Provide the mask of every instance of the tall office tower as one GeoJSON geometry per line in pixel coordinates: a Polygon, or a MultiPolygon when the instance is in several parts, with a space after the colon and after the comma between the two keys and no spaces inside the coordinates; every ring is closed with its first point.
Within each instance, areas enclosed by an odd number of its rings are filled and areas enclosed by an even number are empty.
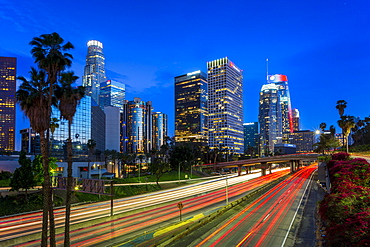
{"type": "Polygon", "coordinates": [[[281,143],[282,141],[282,129],[281,114],[280,99],[277,85],[273,83],[263,85],[260,93],[259,108],[259,114],[260,136],[260,156],[267,156],[274,152],[274,144],[281,143]]]}
{"type": "Polygon", "coordinates": [[[207,63],[208,73],[208,93],[209,97],[208,104],[208,110],[209,114],[208,118],[209,140],[209,145],[211,149],[225,149],[229,152],[240,154],[244,153],[243,120],[243,79],[242,70],[238,68],[235,64],[226,57],[216,60],[207,63]]]}
{"type": "Polygon", "coordinates": [[[168,121],[167,114],[166,114],[159,112],[154,112],[152,121],[153,121],[152,140],[152,145],[153,149],[160,150],[161,146],[165,143],[165,139],[167,135],[168,131],[168,121]]]}
{"type": "Polygon", "coordinates": [[[245,123],[243,124],[244,132],[244,149],[245,153],[250,154],[252,155],[252,151],[253,151],[253,155],[258,155],[259,134],[258,127],[258,122],[248,122],[250,123],[245,123]]]}
{"type": "Polygon", "coordinates": [[[152,148],[152,110],[153,110],[151,101],[145,102],[138,98],[134,98],[133,102],[125,100],[123,117],[124,135],[123,151],[129,153],[145,153],[149,152],[152,148]]]}
{"type": "Polygon", "coordinates": [[[276,74],[274,75],[270,75],[268,79],[268,83],[273,83],[278,87],[278,91],[280,103],[281,111],[281,118],[282,128],[283,133],[289,132],[293,132],[293,123],[292,112],[290,96],[288,84],[288,79],[286,75],[276,74]]]}
{"type": "Polygon", "coordinates": [[[38,155],[41,154],[40,139],[40,138],[39,134],[35,132],[32,128],[28,128],[20,130],[21,138],[21,150],[27,153],[28,154],[34,155],[38,155]]]}
{"type": "Polygon", "coordinates": [[[207,92],[208,88],[206,74],[198,70],[190,73],[175,77],[175,142],[197,142],[204,146],[208,144],[207,115],[207,92]]]}
{"type": "MultiPolygon", "coordinates": [[[[72,145],[74,158],[80,158],[87,157],[88,153],[88,149],[87,146],[88,140],[93,139],[96,143],[96,150],[105,151],[105,114],[96,103],[91,96],[86,96],[81,99],[76,111],[71,128],[72,145]]],[[[57,118],[61,120],[58,123],[59,127],[55,129],[55,132],[51,134],[52,142],[52,156],[62,159],[65,158],[65,142],[68,137],[68,121],[60,118],[60,111],[56,108],[53,107],[52,118],[57,118]]]]}
{"type": "Polygon", "coordinates": [[[88,50],[86,60],[86,65],[84,71],[83,82],[83,86],[85,86],[87,95],[92,97],[99,106],[100,84],[106,80],[105,71],[105,58],[103,52],[103,44],[96,40],[91,40],[87,42],[88,50]]]}
{"type": "Polygon", "coordinates": [[[14,151],[15,147],[15,130],[16,112],[15,103],[16,81],[16,58],[12,57],[0,57],[0,151],[14,151]]]}
{"type": "Polygon", "coordinates": [[[125,84],[114,80],[108,80],[100,84],[100,91],[99,104],[102,109],[107,106],[114,106],[120,108],[120,111],[122,114],[123,110],[123,106],[125,98],[125,84]]]}
{"type": "Polygon", "coordinates": [[[121,128],[121,122],[120,120],[121,116],[120,112],[120,108],[113,106],[106,106],[104,107],[105,119],[105,141],[106,145],[105,149],[112,150],[116,150],[114,151],[120,152],[121,128]]]}
{"type": "Polygon", "coordinates": [[[299,110],[296,108],[295,107],[292,111],[292,116],[293,128],[293,132],[300,131],[300,119],[299,110]]]}

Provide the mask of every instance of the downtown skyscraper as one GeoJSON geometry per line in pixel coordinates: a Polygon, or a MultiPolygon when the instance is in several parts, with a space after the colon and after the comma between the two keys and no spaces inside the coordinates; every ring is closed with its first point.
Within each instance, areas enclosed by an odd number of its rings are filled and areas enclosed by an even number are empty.
{"type": "Polygon", "coordinates": [[[275,144],[282,143],[282,129],[281,114],[280,99],[278,93],[278,86],[272,83],[270,84],[266,84],[262,86],[259,99],[259,117],[258,115],[260,130],[260,153],[261,157],[268,156],[273,153],[274,147],[275,144]]]}
{"type": "Polygon", "coordinates": [[[105,58],[103,52],[103,44],[96,40],[91,40],[87,42],[88,49],[86,59],[86,63],[84,71],[83,82],[83,86],[86,87],[86,94],[91,97],[99,106],[100,88],[100,84],[106,81],[105,68],[105,58]]]}
{"type": "Polygon", "coordinates": [[[125,100],[124,107],[122,122],[123,134],[123,141],[121,151],[129,153],[145,153],[149,152],[152,148],[152,130],[153,132],[152,123],[152,113],[153,109],[151,101],[145,102],[136,96],[133,101],[125,100]]]}
{"type": "Polygon", "coordinates": [[[100,95],[99,103],[100,107],[104,110],[104,107],[109,106],[119,107],[121,114],[123,111],[123,106],[125,98],[125,84],[114,80],[108,80],[106,81],[101,83],[100,86],[100,95]]]}
{"type": "Polygon", "coordinates": [[[160,150],[161,146],[165,144],[165,138],[167,137],[168,127],[168,118],[167,114],[160,112],[154,112],[152,115],[152,139],[151,144],[152,142],[152,148],[156,150],[160,150]]]}
{"type": "Polygon", "coordinates": [[[271,75],[268,77],[269,83],[274,83],[278,88],[278,92],[280,103],[281,112],[281,116],[282,132],[285,133],[289,132],[293,132],[293,120],[291,102],[289,89],[288,84],[288,79],[286,75],[276,74],[275,75],[271,75]]]}
{"type": "Polygon", "coordinates": [[[275,144],[281,144],[284,133],[293,133],[293,117],[287,75],[276,74],[267,76],[267,84],[263,85],[260,93],[259,106],[260,141],[260,148],[261,156],[267,156],[273,154],[275,144]]]}
{"type": "Polygon", "coordinates": [[[16,89],[16,64],[17,60],[13,57],[0,57],[0,151],[14,151],[15,145],[15,123],[16,117],[15,97],[16,89]]]}
{"type": "Polygon", "coordinates": [[[244,150],[243,121],[243,79],[242,70],[238,68],[235,64],[226,57],[212,61],[207,62],[208,76],[208,93],[209,97],[208,104],[208,114],[209,143],[210,149],[215,149],[224,150],[225,153],[231,153],[242,154],[244,150]]]}
{"type": "Polygon", "coordinates": [[[196,71],[175,77],[175,142],[197,142],[204,146],[208,144],[208,138],[207,119],[208,111],[207,107],[208,89],[206,74],[200,71],[196,71]]]}

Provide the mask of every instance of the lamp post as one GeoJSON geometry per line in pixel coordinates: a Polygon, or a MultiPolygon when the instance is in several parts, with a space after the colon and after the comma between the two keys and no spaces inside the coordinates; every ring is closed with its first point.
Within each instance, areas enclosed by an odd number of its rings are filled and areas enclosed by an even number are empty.
{"type": "Polygon", "coordinates": [[[139,183],[141,183],[140,174],[141,176],[141,170],[140,172],[141,168],[140,170],[141,166],[141,161],[139,158],[139,167],[138,165],[139,169],[139,183]]]}
{"type": "Polygon", "coordinates": [[[178,180],[180,180],[180,166],[181,162],[179,162],[178,173],[178,180]]]}
{"type": "Polygon", "coordinates": [[[186,160],[182,161],[179,162],[178,176],[179,181],[181,177],[180,172],[180,167],[181,163],[186,162],[188,161],[186,160]]]}

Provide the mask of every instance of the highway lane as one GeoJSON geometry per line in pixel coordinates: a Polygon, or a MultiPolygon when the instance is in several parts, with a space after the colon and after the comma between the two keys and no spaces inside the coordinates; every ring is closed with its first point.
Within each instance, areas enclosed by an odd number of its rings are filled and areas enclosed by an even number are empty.
{"type": "Polygon", "coordinates": [[[300,203],[301,197],[310,182],[310,177],[317,166],[310,166],[300,170],[279,184],[252,203],[247,206],[237,214],[221,223],[215,228],[195,240],[188,246],[267,246],[291,246],[292,243],[287,244],[288,235],[291,230],[292,223],[300,203]]]}
{"type": "MultiPolygon", "coordinates": [[[[218,178],[211,181],[204,182],[194,185],[190,185],[166,191],[159,192],[128,198],[120,199],[114,201],[114,210],[115,214],[132,211],[138,209],[170,202],[182,200],[185,198],[192,197],[225,187],[225,182],[224,178],[218,178]]],[[[4,217],[0,219],[0,246],[6,240],[18,238],[22,236],[26,236],[32,233],[39,233],[41,229],[41,211],[33,213],[8,217],[4,217]]],[[[110,215],[110,202],[102,202],[81,206],[73,207],[71,217],[72,225],[81,222],[88,221],[95,218],[105,217],[110,215]]],[[[227,178],[229,185],[237,184],[259,176],[259,174],[253,174],[244,176],[227,178]]],[[[64,208],[55,210],[56,227],[62,227],[64,224],[64,208]]],[[[75,231],[71,232],[78,238],[79,235],[87,236],[86,233],[75,231]]],[[[225,191],[217,193],[219,198],[225,197],[225,191]]],[[[134,220],[131,224],[138,225],[138,220],[134,220]]],[[[213,196],[218,196],[210,193],[211,199],[207,200],[214,200],[213,196]]],[[[169,213],[168,209],[164,208],[164,213],[169,213]]],[[[231,190],[230,197],[236,193],[231,190]]],[[[95,226],[95,229],[104,227],[106,226],[95,226]]],[[[111,222],[107,224],[120,224],[116,222],[111,222]]],[[[141,228],[148,224],[142,223],[141,228]]],[[[198,206],[204,202],[198,202],[198,206]]],[[[150,218],[154,215],[149,213],[150,218]]],[[[141,219],[142,215],[136,216],[141,219]]],[[[113,231],[114,227],[109,231],[113,231]]],[[[258,184],[258,181],[253,182],[258,184]]]]}

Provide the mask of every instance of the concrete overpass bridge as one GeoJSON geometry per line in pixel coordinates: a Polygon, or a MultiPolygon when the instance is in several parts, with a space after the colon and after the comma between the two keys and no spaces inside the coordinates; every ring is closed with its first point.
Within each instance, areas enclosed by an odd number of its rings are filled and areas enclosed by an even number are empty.
{"type": "Polygon", "coordinates": [[[252,159],[233,161],[226,162],[222,162],[214,164],[203,165],[202,168],[214,168],[215,170],[219,170],[225,168],[232,168],[237,167],[239,176],[241,175],[242,167],[247,167],[247,174],[250,167],[254,166],[261,169],[262,176],[266,174],[268,168],[271,174],[271,169],[272,164],[281,163],[285,163],[290,162],[290,169],[293,174],[296,170],[300,167],[304,161],[313,162],[317,160],[319,154],[313,153],[308,153],[306,154],[297,154],[285,155],[266,157],[252,159]]]}

